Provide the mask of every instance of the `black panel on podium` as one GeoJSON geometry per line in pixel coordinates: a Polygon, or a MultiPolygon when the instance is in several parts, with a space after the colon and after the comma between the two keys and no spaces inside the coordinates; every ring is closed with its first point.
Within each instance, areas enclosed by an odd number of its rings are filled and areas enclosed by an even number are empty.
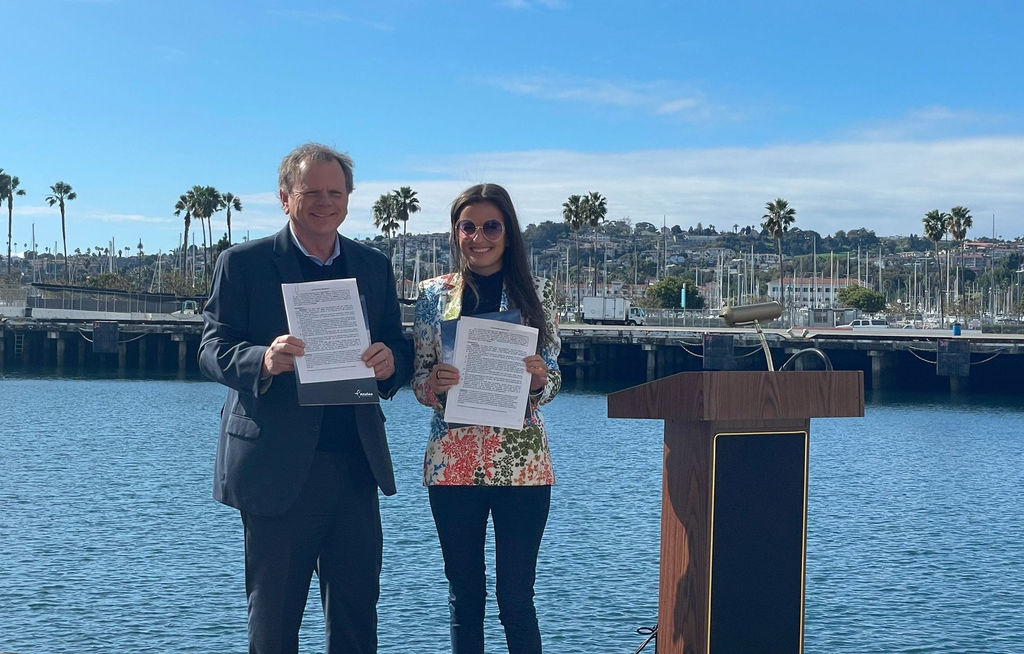
{"type": "Polygon", "coordinates": [[[608,417],[664,419],[664,443],[657,651],[662,654],[798,653],[802,651],[808,450],[811,417],[862,417],[865,403],[862,371],[706,371],[682,373],[612,394],[608,399],[608,417]]]}
{"type": "Polygon", "coordinates": [[[709,643],[711,652],[750,652],[787,654],[799,651],[802,634],[802,614],[808,437],[807,432],[716,434],[713,447],[710,628],[709,643]]]}

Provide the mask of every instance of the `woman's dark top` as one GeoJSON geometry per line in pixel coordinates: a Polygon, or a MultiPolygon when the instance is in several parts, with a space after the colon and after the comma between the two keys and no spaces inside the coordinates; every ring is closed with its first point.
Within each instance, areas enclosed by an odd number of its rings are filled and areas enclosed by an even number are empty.
{"type": "Polygon", "coordinates": [[[463,290],[462,306],[461,315],[466,316],[471,316],[499,311],[504,280],[503,269],[490,275],[482,276],[467,270],[466,275],[472,279],[475,284],[477,292],[475,295],[466,285],[463,290]]]}

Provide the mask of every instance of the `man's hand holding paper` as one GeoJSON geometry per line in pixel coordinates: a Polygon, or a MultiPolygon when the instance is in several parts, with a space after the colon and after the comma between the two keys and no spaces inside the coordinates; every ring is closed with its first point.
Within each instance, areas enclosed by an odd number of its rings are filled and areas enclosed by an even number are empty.
{"type": "Polygon", "coordinates": [[[370,338],[355,279],[344,278],[281,285],[288,324],[292,334],[276,338],[264,358],[264,367],[269,368],[280,360],[281,373],[287,370],[289,359],[297,375],[300,405],[346,404],[377,402],[377,380],[387,380],[394,372],[394,354],[384,343],[370,343],[370,338]]]}

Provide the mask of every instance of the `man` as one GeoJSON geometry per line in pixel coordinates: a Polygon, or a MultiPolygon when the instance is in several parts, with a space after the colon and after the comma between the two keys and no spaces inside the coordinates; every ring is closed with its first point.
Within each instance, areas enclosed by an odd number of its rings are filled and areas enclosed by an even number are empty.
{"type": "Polygon", "coordinates": [[[298,632],[313,572],[317,572],[326,624],[328,654],[375,652],[382,541],[377,489],[390,496],[396,490],[380,405],[299,406],[293,359],[304,354],[304,342],[288,332],[280,284],[354,276],[365,305],[372,343],[361,358],[373,371],[381,398],[390,398],[411,377],[411,349],[403,335],[393,273],[384,254],[339,235],[337,230],[347,215],[349,194],[353,189],[351,158],[320,144],[306,144],[283,158],[279,173],[279,196],[289,224],[274,236],[236,245],[221,254],[216,264],[211,295],[204,311],[205,327],[199,351],[199,366],[205,375],[229,388],[223,409],[215,468],[214,498],[240,510],[244,530],[249,649],[252,653],[298,652],[298,632]]]}

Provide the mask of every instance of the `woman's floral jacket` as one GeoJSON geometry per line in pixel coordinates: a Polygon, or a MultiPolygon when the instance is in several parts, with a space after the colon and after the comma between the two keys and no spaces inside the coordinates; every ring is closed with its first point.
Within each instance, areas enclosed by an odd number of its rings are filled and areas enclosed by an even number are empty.
{"type": "MultiPolygon", "coordinates": [[[[548,382],[538,396],[531,395],[529,411],[521,430],[475,425],[450,426],[444,419],[444,399],[429,391],[428,380],[432,367],[441,359],[440,321],[460,317],[463,282],[460,274],[452,273],[424,281],[420,285],[414,320],[415,359],[413,389],[419,402],[434,409],[424,461],[424,485],[472,485],[513,486],[550,485],[555,481],[544,423],[539,408],[555,396],[562,385],[557,360],[561,344],[557,336],[557,316],[553,284],[542,278],[534,279],[544,310],[548,330],[555,335],[554,342],[546,344],[540,352],[547,365],[548,382]]],[[[508,310],[508,298],[503,291],[499,310],[508,310]]]]}

